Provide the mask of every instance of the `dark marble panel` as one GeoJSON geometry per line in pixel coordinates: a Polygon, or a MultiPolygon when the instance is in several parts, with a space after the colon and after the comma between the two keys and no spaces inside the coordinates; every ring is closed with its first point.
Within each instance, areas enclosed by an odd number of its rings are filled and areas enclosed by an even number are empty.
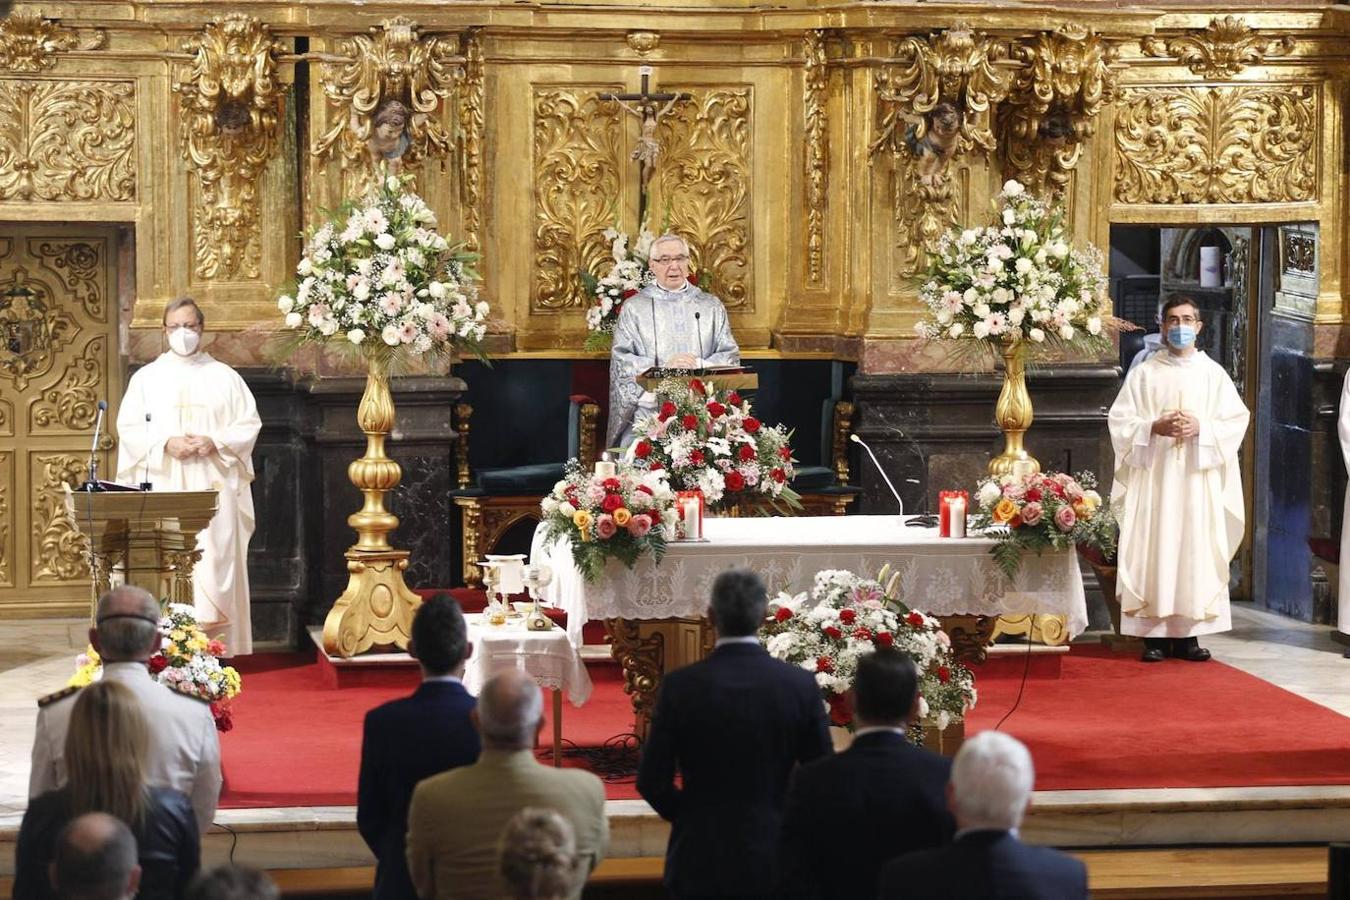
{"type": "Polygon", "coordinates": [[[409,568],[405,571],[405,582],[412,588],[437,588],[451,586],[456,580],[451,573],[451,511],[453,504],[449,496],[452,480],[451,459],[446,455],[415,455],[399,451],[395,455],[403,470],[402,484],[385,505],[399,518],[400,524],[391,539],[395,546],[412,552],[409,568]]]}

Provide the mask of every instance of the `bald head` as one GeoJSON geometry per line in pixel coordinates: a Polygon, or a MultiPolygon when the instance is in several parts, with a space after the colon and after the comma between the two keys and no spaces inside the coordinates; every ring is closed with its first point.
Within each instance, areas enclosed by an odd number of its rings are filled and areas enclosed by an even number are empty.
{"type": "Polygon", "coordinates": [[[90,813],[76,818],[67,825],[58,838],[50,874],[53,886],[59,896],[76,900],[118,900],[136,895],[139,884],[140,871],[136,841],[128,827],[119,820],[104,813],[90,813]]]}
{"type": "Polygon", "coordinates": [[[533,746],[534,739],[542,720],[542,701],[539,686],[522,672],[509,670],[488,680],[481,691],[475,711],[484,746],[494,749],[527,749],[533,746]]]}
{"type": "Polygon", "coordinates": [[[107,592],[99,599],[96,610],[95,628],[91,630],[91,641],[105,661],[147,661],[159,647],[160,606],[153,596],[141,588],[124,585],[107,592]]]}

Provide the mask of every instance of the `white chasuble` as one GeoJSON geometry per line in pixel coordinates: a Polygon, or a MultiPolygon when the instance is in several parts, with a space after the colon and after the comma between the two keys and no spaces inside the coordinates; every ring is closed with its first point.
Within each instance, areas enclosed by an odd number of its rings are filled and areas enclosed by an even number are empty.
{"type": "Polygon", "coordinates": [[[254,476],[251,454],[261,426],[255,400],[244,381],[232,368],[201,351],[186,358],[170,351],[132,375],[117,420],[119,442],[117,481],[133,485],[148,479],[157,491],[217,490],[217,514],[197,538],[202,557],[195,567],[193,581],[196,615],[209,636],[222,638],[231,655],[246,655],[252,652],[246,548],[256,525],[251,487],[254,476]],[[217,454],[178,460],[165,451],[168,439],[188,435],[208,436],[218,448],[217,454]]]}
{"type": "Polygon", "coordinates": [[[1177,638],[1228,630],[1231,626],[1229,603],[1229,565],[1243,537],[1245,515],[1238,456],[1250,415],[1227,373],[1200,350],[1182,357],[1165,350],[1147,359],[1129,374],[1108,416],[1115,457],[1112,503],[1120,522],[1117,583],[1122,633],[1144,637],[1177,638]],[[1187,439],[1154,435],[1151,428],[1158,417],[1180,408],[1198,418],[1199,434],[1187,439]]]}
{"type": "Polygon", "coordinates": [[[615,326],[611,351],[610,386],[610,405],[608,414],[607,447],[625,447],[634,440],[633,427],[636,420],[656,411],[655,395],[642,389],[634,379],[653,366],[668,366],[670,358],[685,353],[693,355],[697,368],[740,363],[739,348],[731,332],[725,307],[718,298],[690,284],[680,291],[672,291],[653,283],[623,303],[615,326]]]}
{"type": "MultiPolygon", "coordinates": [[[[1341,537],[1338,594],[1338,614],[1336,622],[1337,631],[1350,635],[1350,486],[1345,493],[1341,537]]],[[[1347,372],[1340,401],[1338,424],[1338,434],[1344,462],[1350,472],[1350,372],[1347,372]]]]}

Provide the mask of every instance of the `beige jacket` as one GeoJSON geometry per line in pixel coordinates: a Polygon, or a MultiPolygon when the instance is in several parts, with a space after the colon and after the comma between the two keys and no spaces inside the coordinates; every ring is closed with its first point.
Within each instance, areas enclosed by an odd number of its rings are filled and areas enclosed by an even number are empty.
{"type": "Polygon", "coordinates": [[[498,840],[508,820],[525,806],[553,808],[572,823],[582,859],[575,895],[579,898],[584,878],[606,852],[609,838],[603,784],[594,774],[576,769],[557,769],[540,764],[530,751],[502,751],[485,749],[476,764],[447,771],[419,782],[414,792],[408,819],[407,851],[408,867],[419,897],[451,900],[497,900],[508,895],[498,873],[498,840]]]}

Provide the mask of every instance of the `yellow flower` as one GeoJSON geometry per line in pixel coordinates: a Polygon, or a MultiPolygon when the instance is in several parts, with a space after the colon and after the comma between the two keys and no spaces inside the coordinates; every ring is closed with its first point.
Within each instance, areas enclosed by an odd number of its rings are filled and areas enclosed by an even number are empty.
{"type": "Polygon", "coordinates": [[[176,628],[171,631],[169,635],[170,641],[175,643],[184,641],[187,637],[186,633],[181,629],[176,628]]]}
{"type": "Polygon", "coordinates": [[[1004,498],[998,502],[993,511],[993,517],[995,521],[1002,524],[1010,521],[1018,514],[1018,508],[1016,503],[1010,499],[1004,498]]]}
{"type": "Polygon", "coordinates": [[[619,507],[611,514],[616,526],[623,527],[629,524],[632,517],[632,513],[627,508],[619,507]]]}
{"type": "Polygon", "coordinates": [[[1072,506],[1077,517],[1084,519],[1090,519],[1095,511],[1094,505],[1089,501],[1085,499],[1073,503],[1072,506]]]}
{"type": "Polygon", "coordinates": [[[585,510],[577,510],[573,515],[572,519],[575,526],[584,533],[591,525],[593,520],[592,514],[585,510]]]}

